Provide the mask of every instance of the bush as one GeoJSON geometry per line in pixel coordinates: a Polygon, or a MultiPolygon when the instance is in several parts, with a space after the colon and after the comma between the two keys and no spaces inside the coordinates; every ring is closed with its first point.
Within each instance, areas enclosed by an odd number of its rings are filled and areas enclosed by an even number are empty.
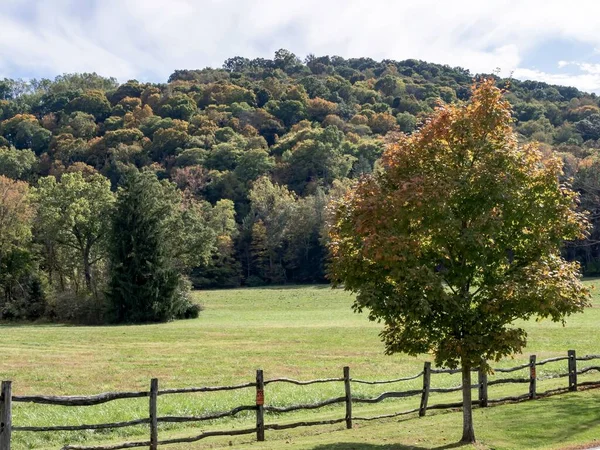
{"type": "Polygon", "coordinates": [[[78,293],[71,291],[66,291],[55,294],[49,303],[48,316],[51,320],[58,322],[92,325],[98,325],[104,323],[107,303],[103,295],[98,296],[88,292],[78,293]]]}
{"type": "Polygon", "coordinates": [[[181,278],[174,294],[175,314],[175,319],[192,319],[197,318],[203,309],[201,305],[193,302],[191,295],[191,283],[189,279],[182,277],[181,278]]]}
{"type": "Polygon", "coordinates": [[[181,317],[178,318],[183,319],[193,319],[198,318],[200,313],[203,309],[203,307],[199,304],[190,304],[187,308],[183,313],[181,317]]]}
{"type": "Polygon", "coordinates": [[[12,295],[11,300],[0,303],[0,319],[5,320],[27,320],[32,321],[40,318],[45,314],[47,307],[47,302],[44,281],[34,274],[20,280],[19,289],[10,293],[19,295],[12,295]]]}
{"type": "Polygon", "coordinates": [[[250,275],[246,280],[245,284],[249,287],[253,287],[264,286],[266,283],[262,278],[254,275],[250,275]]]}

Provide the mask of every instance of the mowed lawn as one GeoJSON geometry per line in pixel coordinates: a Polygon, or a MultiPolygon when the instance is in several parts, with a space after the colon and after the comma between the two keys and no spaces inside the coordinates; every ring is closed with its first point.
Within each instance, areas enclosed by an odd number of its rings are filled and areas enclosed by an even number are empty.
{"type": "MultiPolygon", "coordinates": [[[[366,314],[352,313],[352,295],[326,286],[200,291],[196,299],[206,307],[198,319],[155,325],[100,327],[84,327],[49,325],[1,325],[0,378],[13,380],[13,395],[44,394],[71,395],[130,390],[147,390],[152,377],[158,378],[161,388],[234,384],[253,381],[256,369],[264,369],[265,378],[288,377],[299,379],[341,377],[343,366],[350,365],[353,378],[376,380],[416,374],[430,357],[386,356],[378,335],[382,325],[368,321],[366,314]]],[[[253,437],[207,439],[196,444],[164,447],[176,450],[210,448],[357,450],[381,450],[442,447],[459,439],[460,413],[443,412],[420,419],[413,418],[357,423],[355,430],[344,430],[342,425],[307,428],[290,431],[267,431],[267,443],[253,443],[253,437]]],[[[561,448],[591,441],[600,434],[600,392],[590,391],[520,404],[477,410],[474,420],[482,442],[477,448],[561,448]]],[[[579,354],[600,354],[600,297],[596,292],[592,309],[568,319],[565,326],[547,321],[526,323],[530,341],[525,354],[500,363],[506,366],[526,361],[530,353],[538,354],[538,359],[565,354],[568,349],[576,349],[579,354]]],[[[147,417],[147,399],[119,401],[92,407],[76,408],[15,404],[13,425],[48,425],[94,423],[147,417]]],[[[159,415],[198,415],[254,403],[253,389],[225,393],[159,396],[159,415]]],[[[138,427],[110,432],[15,433],[15,448],[57,449],[68,443],[86,445],[96,443],[146,439],[146,428],[138,427]]],[[[277,406],[312,402],[344,394],[342,383],[308,387],[274,384],[266,387],[266,403],[277,406]]],[[[203,430],[253,427],[254,413],[245,413],[235,418],[196,425],[161,426],[161,438],[199,434],[203,430]]],[[[343,404],[322,410],[280,415],[267,415],[267,423],[338,418],[344,415],[343,404]]],[[[370,416],[418,407],[418,398],[407,400],[387,400],[374,406],[354,407],[357,415],[370,416]]],[[[353,385],[355,396],[371,397],[387,390],[420,389],[420,379],[411,382],[380,386],[353,385]]],[[[490,397],[526,392],[527,384],[490,388],[490,397]]],[[[565,371],[567,366],[565,362],[539,367],[539,376],[565,371]]],[[[459,385],[458,377],[438,375],[433,381],[438,387],[459,385]]],[[[540,391],[567,383],[565,378],[538,383],[540,391]]],[[[456,401],[457,395],[431,397],[431,402],[456,401]]],[[[600,373],[590,378],[600,379],[600,373]]]]}

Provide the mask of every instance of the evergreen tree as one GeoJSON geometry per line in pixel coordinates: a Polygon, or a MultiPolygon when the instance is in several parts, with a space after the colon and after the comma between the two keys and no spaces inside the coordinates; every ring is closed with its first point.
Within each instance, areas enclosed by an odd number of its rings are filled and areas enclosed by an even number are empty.
{"type": "Polygon", "coordinates": [[[152,172],[142,172],[132,171],[126,176],[118,197],[115,216],[112,224],[111,275],[109,294],[115,322],[148,322],[169,320],[179,315],[181,307],[177,293],[180,278],[169,255],[167,230],[164,224],[172,210],[165,187],[152,172]]]}

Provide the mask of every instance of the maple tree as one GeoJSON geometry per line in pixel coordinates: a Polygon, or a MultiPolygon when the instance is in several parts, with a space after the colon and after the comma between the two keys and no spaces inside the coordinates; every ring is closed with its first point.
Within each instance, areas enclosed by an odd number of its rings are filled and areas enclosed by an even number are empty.
{"type": "Polygon", "coordinates": [[[38,318],[42,311],[34,312],[37,302],[43,299],[43,295],[36,296],[32,289],[34,284],[38,283],[40,279],[33,276],[34,270],[31,253],[32,223],[35,212],[30,200],[30,189],[26,182],[13,180],[0,174],[0,315],[1,319],[24,315],[24,318],[38,318]],[[28,303],[27,307],[17,312],[14,304],[21,302],[28,303]]]}
{"type": "Polygon", "coordinates": [[[513,323],[516,319],[545,318],[560,322],[569,314],[581,311],[588,302],[589,292],[581,283],[578,262],[568,262],[561,257],[560,248],[563,241],[585,238],[589,225],[584,215],[576,211],[578,195],[559,181],[563,164],[557,156],[546,156],[533,144],[520,146],[512,129],[511,107],[491,78],[473,87],[473,94],[469,103],[440,106],[418,131],[409,136],[400,133],[389,145],[382,158],[382,170],[362,179],[345,197],[336,203],[330,230],[331,280],[356,294],[355,311],[369,310],[369,319],[385,323],[381,335],[388,354],[403,352],[413,355],[431,352],[437,365],[462,368],[463,402],[463,442],[475,442],[471,406],[471,370],[478,368],[489,371],[488,362],[518,352],[526,345],[526,331],[513,323]]]}
{"type": "Polygon", "coordinates": [[[30,203],[29,187],[27,183],[13,180],[0,174],[0,227],[3,231],[0,234],[0,261],[6,255],[18,248],[31,239],[31,224],[34,215],[34,211],[30,203]]]}

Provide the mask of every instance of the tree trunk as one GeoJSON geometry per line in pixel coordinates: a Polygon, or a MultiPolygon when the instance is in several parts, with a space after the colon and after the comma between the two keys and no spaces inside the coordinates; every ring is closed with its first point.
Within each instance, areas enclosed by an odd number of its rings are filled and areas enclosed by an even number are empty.
{"type": "Polygon", "coordinates": [[[462,369],[462,383],[463,405],[463,434],[461,439],[461,443],[476,443],[473,425],[472,412],[472,401],[471,378],[471,366],[467,363],[463,362],[462,369]]]}
{"type": "Polygon", "coordinates": [[[89,292],[92,292],[92,277],[90,259],[90,254],[91,250],[88,245],[84,249],[83,254],[84,274],[86,287],[89,292]]]}

